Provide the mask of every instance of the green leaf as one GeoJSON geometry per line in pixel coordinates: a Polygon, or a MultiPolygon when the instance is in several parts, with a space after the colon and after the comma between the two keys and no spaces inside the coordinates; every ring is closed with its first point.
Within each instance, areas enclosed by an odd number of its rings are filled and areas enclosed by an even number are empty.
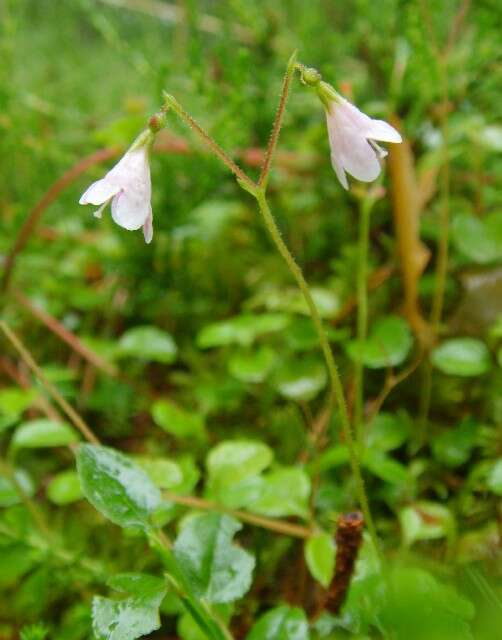
{"type": "Polygon", "coordinates": [[[295,515],[307,519],[309,514],[308,502],[311,487],[309,478],[303,469],[296,467],[284,467],[275,470],[263,477],[263,483],[258,498],[248,507],[253,511],[267,516],[276,517],[291,516],[295,515]]]}
{"type": "Polygon", "coordinates": [[[329,586],[333,577],[335,561],[335,546],[333,536],[325,532],[321,532],[314,535],[307,540],[304,547],[305,559],[310,572],[314,578],[320,582],[325,588],[329,586]]]}
{"type": "Polygon", "coordinates": [[[30,571],[37,561],[37,554],[33,549],[21,543],[16,543],[12,544],[4,544],[0,545],[0,588],[8,587],[15,585],[23,575],[30,571]]]}
{"type": "Polygon", "coordinates": [[[170,334],[153,326],[140,326],[127,330],[121,337],[119,341],[119,351],[122,356],[133,357],[143,361],[153,361],[165,364],[169,364],[175,361],[177,356],[177,348],[173,338],[170,334]]]}
{"type": "Polygon", "coordinates": [[[39,448],[65,446],[79,441],[79,437],[72,427],[68,424],[47,419],[36,419],[22,424],[17,427],[12,438],[11,445],[14,449],[27,448],[39,448]]]}
{"type": "Polygon", "coordinates": [[[78,473],[72,470],[68,470],[60,473],[54,476],[47,487],[47,496],[51,502],[60,506],[72,503],[82,498],[83,494],[78,473]]]}
{"type": "Polygon", "coordinates": [[[208,488],[212,497],[222,504],[231,508],[249,507],[259,496],[263,486],[263,480],[259,475],[273,461],[273,451],[266,445],[258,441],[244,440],[223,441],[211,450],[206,461],[206,465],[208,472],[208,488]]]}
{"type": "MultiPolygon", "coordinates": [[[[17,488],[10,478],[0,474],[0,507],[7,507],[22,503],[21,497],[17,488]]],[[[24,469],[16,469],[14,473],[16,481],[26,495],[30,498],[35,492],[35,486],[31,477],[24,469]]]]}
{"type": "Polygon", "coordinates": [[[479,340],[472,338],[454,338],[446,341],[434,349],[431,355],[432,362],[437,369],[446,374],[467,377],[481,375],[489,371],[491,364],[490,354],[485,344],[479,340]]]}
{"type": "Polygon", "coordinates": [[[310,636],[308,622],[304,611],[299,608],[283,605],[275,608],[262,615],[254,625],[245,640],[309,640],[310,636]]]}
{"type": "Polygon", "coordinates": [[[225,488],[231,484],[260,473],[270,465],[273,459],[273,452],[271,448],[260,441],[246,440],[231,440],[221,442],[209,452],[206,463],[210,481],[218,484],[225,488]]]}
{"type": "Polygon", "coordinates": [[[77,454],[77,468],[84,495],[91,504],[106,517],[113,522],[123,527],[139,526],[145,529],[149,528],[149,518],[152,513],[161,503],[161,497],[160,492],[143,469],[124,455],[110,448],[87,444],[79,446],[77,454]]]}
{"type": "Polygon", "coordinates": [[[232,541],[234,534],[242,528],[241,524],[231,516],[214,513],[206,513],[193,516],[187,520],[174,544],[174,555],[185,578],[196,596],[204,598],[213,603],[221,603],[230,602],[243,596],[250,588],[255,561],[252,555],[235,545],[232,541]]]}
{"type": "Polygon", "coordinates": [[[465,463],[469,458],[472,450],[476,443],[477,423],[470,419],[465,419],[457,428],[446,430],[441,433],[432,440],[432,449],[434,456],[438,462],[448,467],[455,468],[465,463]]]}
{"type": "Polygon", "coordinates": [[[387,482],[397,485],[402,485],[409,482],[409,473],[407,467],[393,459],[381,451],[368,449],[364,453],[363,465],[376,476],[387,482]]]}
{"type": "Polygon", "coordinates": [[[183,473],[182,469],[178,463],[172,460],[165,458],[157,458],[155,459],[143,457],[138,457],[134,459],[146,472],[157,487],[168,490],[179,486],[183,481],[183,473]]]}
{"type": "Polygon", "coordinates": [[[207,436],[204,421],[204,417],[198,413],[189,411],[180,407],[165,399],[162,399],[155,402],[152,407],[152,415],[154,420],[163,430],[179,439],[195,439],[204,440],[207,436]]]}
{"type": "Polygon", "coordinates": [[[502,459],[499,459],[493,466],[490,471],[487,478],[487,485],[490,490],[497,495],[502,496],[502,459]]]}
{"type": "Polygon", "coordinates": [[[265,334],[284,330],[290,322],[290,317],[286,315],[275,313],[257,315],[243,314],[227,320],[208,325],[201,330],[197,337],[197,345],[201,348],[208,348],[238,344],[244,346],[250,346],[254,341],[258,337],[265,334]]]}
{"type": "Polygon", "coordinates": [[[399,513],[399,519],[405,543],[410,546],[414,541],[424,540],[430,540],[450,536],[454,528],[454,522],[452,514],[447,507],[433,502],[422,501],[402,509],[399,513]]]}
{"type": "Polygon", "coordinates": [[[483,218],[467,213],[460,214],[455,217],[452,224],[452,240],[457,249],[473,262],[480,264],[488,264],[502,259],[502,212],[495,212],[483,218]]]}
{"type": "Polygon", "coordinates": [[[273,350],[267,347],[262,347],[254,351],[237,353],[230,358],[228,366],[230,373],[237,379],[246,383],[260,383],[267,377],[273,365],[275,358],[275,354],[273,350]]]}
{"type": "Polygon", "coordinates": [[[165,581],[155,577],[143,574],[123,574],[112,577],[108,584],[117,591],[124,592],[133,595],[121,600],[114,600],[98,596],[93,597],[92,612],[93,630],[97,640],[133,640],[150,633],[160,627],[159,607],[167,591],[165,581]]]}
{"type": "Polygon", "coordinates": [[[34,401],[38,394],[35,389],[22,389],[14,387],[0,390],[0,432],[14,424],[21,417],[23,413],[34,401]]]}
{"type": "Polygon", "coordinates": [[[362,345],[355,340],[347,343],[347,351],[352,360],[357,361],[361,358],[364,365],[369,368],[376,369],[398,366],[404,362],[410,351],[413,341],[411,331],[406,321],[400,317],[392,315],[379,319],[375,322],[366,341],[362,345]]]}
{"type": "Polygon", "coordinates": [[[379,413],[372,421],[368,428],[367,443],[368,449],[377,450],[385,452],[398,448],[406,441],[410,433],[410,428],[409,421],[405,415],[396,415],[388,413],[379,413]]]}
{"type": "Polygon", "coordinates": [[[283,365],[277,372],[274,382],[279,393],[286,398],[298,401],[309,401],[316,397],[319,392],[325,387],[327,380],[327,375],[325,365],[321,361],[308,359],[306,360],[296,360],[283,365]]]}

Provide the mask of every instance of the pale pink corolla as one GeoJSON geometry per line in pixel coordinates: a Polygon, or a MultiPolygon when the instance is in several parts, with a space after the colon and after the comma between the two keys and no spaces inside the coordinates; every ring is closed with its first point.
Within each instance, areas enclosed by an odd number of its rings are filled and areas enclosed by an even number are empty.
{"type": "Polygon", "coordinates": [[[376,179],[380,173],[381,169],[380,159],[386,156],[387,152],[378,145],[376,141],[396,143],[402,142],[401,134],[384,120],[377,120],[369,117],[348,101],[338,94],[330,87],[330,100],[323,99],[326,110],[327,125],[331,154],[332,165],[340,182],[344,188],[348,190],[348,184],[346,172],[361,181],[370,182],[376,179]]]}
{"type": "Polygon", "coordinates": [[[149,134],[139,138],[112,169],[101,179],[90,185],[80,198],[79,203],[83,205],[90,204],[101,206],[93,213],[96,217],[100,218],[105,207],[111,202],[111,211],[113,220],[119,225],[128,230],[136,230],[142,227],[145,241],[150,244],[153,234],[153,220],[151,202],[151,182],[149,162],[150,133],[144,132],[149,134]]]}

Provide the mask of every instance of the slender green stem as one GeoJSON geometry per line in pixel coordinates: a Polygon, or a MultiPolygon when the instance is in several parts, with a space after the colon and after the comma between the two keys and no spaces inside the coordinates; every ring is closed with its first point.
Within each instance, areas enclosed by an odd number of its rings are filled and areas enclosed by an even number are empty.
{"type": "Polygon", "coordinates": [[[332,390],[338,405],[343,431],[349,452],[351,466],[356,484],[359,502],[365,518],[367,527],[376,551],[381,554],[376,530],[370,510],[359,462],[357,448],[352,432],[342,383],[321,318],[301,269],[297,263],[283,240],[279,229],[271,212],[263,189],[258,189],[255,196],[265,225],[275,245],[297,283],[306,302],[316,330],[329,373],[332,390]]]}
{"type": "Polygon", "coordinates": [[[188,114],[174,97],[164,92],[164,98],[166,107],[170,108],[191,128],[203,139],[213,152],[227,167],[237,178],[252,188],[254,188],[254,183],[247,175],[228,155],[198,123],[188,114]]]}
{"type": "Polygon", "coordinates": [[[366,197],[361,201],[360,212],[358,254],[357,291],[357,340],[360,348],[359,356],[355,364],[355,392],[354,415],[354,429],[357,443],[361,448],[363,443],[363,426],[364,418],[363,414],[364,392],[364,372],[362,346],[367,338],[368,316],[367,268],[370,225],[370,215],[373,204],[373,199],[366,197]]]}
{"type": "Polygon", "coordinates": [[[288,63],[287,69],[284,77],[278,106],[271,134],[266,152],[264,161],[258,181],[258,186],[266,186],[273,157],[277,144],[281,128],[292,78],[296,69],[296,50],[292,55],[288,63]]]}

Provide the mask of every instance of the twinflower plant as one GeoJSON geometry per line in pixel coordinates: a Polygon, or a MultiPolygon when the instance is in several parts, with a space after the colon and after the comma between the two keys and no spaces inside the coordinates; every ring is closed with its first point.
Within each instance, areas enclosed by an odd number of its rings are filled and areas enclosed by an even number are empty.
{"type": "MultiPolygon", "coordinates": [[[[371,119],[337,93],[334,88],[322,81],[320,73],[299,63],[294,53],[288,64],[282,87],[278,108],[259,177],[255,180],[245,173],[173,96],[165,93],[161,110],[150,119],[147,129],[139,136],[116,166],[100,180],[92,184],[80,199],[80,203],[101,205],[95,214],[99,216],[106,205],[111,202],[112,218],[122,227],[131,230],[142,228],[147,242],[152,239],[151,185],[148,158],[156,133],[166,125],[170,114],[176,115],[196,133],[235,176],[239,185],[255,199],[258,210],[276,248],[283,259],[302,294],[314,325],[330,379],[329,403],[331,407],[336,403],[345,441],[347,445],[356,491],[355,502],[360,506],[368,532],[377,553],[382,560],[376,529],[370,509],[360,465],[361,445],[354,436],[342,382],[322,319],[304,275],[283,238],[270,208],[267,197],[267,186],[293,78],[297,72],[303,84],[312,89],[326,112],[333,167],[343,187],[348,190],[346,172],[358,179],[367,182],[376,179],[381,171],[381,163],[385,153],[374,140],[399,143],[402,136],[385,121],[371,119]]],[[[210,627],[204,620],[204,603],[200,603],[194,593],[189,593],[188,610],[195,612],[194,619],[208,638],[229,638],[228,631],[210,611],[210,627]]],[[[150,542],[164,557],[173,582],[180,594],[187,587],[181,576],[178,564],[172,560],[169,543],[156,533],[149,532],[150,542]]],[[[106,454],[98,452],[101,457],[106,454]]]]}

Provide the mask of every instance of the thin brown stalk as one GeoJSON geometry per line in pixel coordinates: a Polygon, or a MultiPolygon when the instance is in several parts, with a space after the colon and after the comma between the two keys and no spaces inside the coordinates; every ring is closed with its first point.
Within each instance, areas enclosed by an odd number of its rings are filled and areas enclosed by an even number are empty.
{"type": "Polygon", "coordinates": [[[61,176],[49,189],[38,202],[28,215],[19,232],[12,248],[5,260],[4,273],[2,281],[2,288],[4,291],[8,287],[17,255],[24,247],[45,210],[56,200],[60,193],[78,177],[85,172],[91,167],[116,156],[120,153],[120,149],[116,148],[106,148],[98,151],[82,159],[61,176]]]}
{"type": "Polygon", "coordinates": [[[258,516],[242,510],[232,509],[225,507],[214,502],[193,496],[183,496],[164,491],[163,494],[166,499],[174,503],[197,509],[208,511],[215,511],[228,514],[242,521],[252,525],[264,528],[283,534],[304,539],[308,539],[312,534],[312,529],[284,521],[258,516]]]}
{"type": "Polygon", "coordinates": [[[46,326],[50,330],[73,349],[77,353],[94,366],[113,377],[117,376],[117,371],[115,367],[101,358],[79,340],[80,339],[46,311],[34,305],[28,298],[18,291],[14,291],[12,294],[15,300],[46,326]]]}
{"type": "MultiPolygon", "coordinates": [[[[27,375],[17,369],[14,364],[5,358],[1,359],[0,363],[7,376],[13,380],[17,385],[24,389],[30,389],[32,385],[27,375]]],[[[52,420],[59,422],[63,421],[62,417],[56,409],[48,402],[44,396],[38,396],[33,403],[33,407],[39,410],[52,420]]]]}
{"type": "Polygon", "coordinates": [[[19,354],[22,359],[44,387],[49,394],[60,407],[74,425],[81,433],[87,441],[96,444],[100,444],[99,440],[81,417],[63,397],[53,383],[48,380],[31,354],[19,338],[7,324],[4,320],[0,320],[0,329],[19,354]]]}

